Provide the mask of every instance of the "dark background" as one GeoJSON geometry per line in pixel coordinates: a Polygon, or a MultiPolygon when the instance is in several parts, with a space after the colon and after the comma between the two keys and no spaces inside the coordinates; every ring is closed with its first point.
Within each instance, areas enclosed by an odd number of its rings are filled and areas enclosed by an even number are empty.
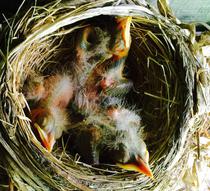
{"type": "MultiPolygon", "coordinates": [[[[3,16],[4,15],[7,19],[11,17],[15,14],[22,2],[22,0],[1,0],[0,3],[0,20],[1,24],[5,20],[3,16]]],[[[30,6],[31,4],[32,6],[33,0],[26,0],[24,4],[25,9],[26,8],[30,6]]]]}
{"type": "MultiPolygon", "coordinates": [[[[36,5],[41,6],[48,3],[52,2],[52,0],[0,0],[0,49],[5,55],[7,47],[8,32],[9,25],[12,25],[13,19],[19,8],[18,16],[15,17],[15,21],[19,20],[22,16],[23,17],[27,10],[32,6],[36,5]]],[[[14,45],[18,43],[18,40],[14,40],[12,46],[16,46],[14,45]]],[[[0,62],[2,58],[0,53],[0,55],[0,62]]],[[[19,41],[24,40],[20,38],[19,41]]]]}
{"type": "MultiPolygon", "coordinates": [[[[24,14],[24,10],[28,9],[29,7],[35,5],[36,1],[34,0],[0,0],[0,23],[4,22],[5,20],[3,16],[4,14],[7,19],[8,19],[12,17],[17,11],[19,7],[21,4],[23,5],[20,13],[24,14]],[[23,4],[22,3],[23,1],[23,4]]],[[[39,5],[40,6],[45,4],[51,2],[51,0],[37,0],[37,5],[39,5]]]]}

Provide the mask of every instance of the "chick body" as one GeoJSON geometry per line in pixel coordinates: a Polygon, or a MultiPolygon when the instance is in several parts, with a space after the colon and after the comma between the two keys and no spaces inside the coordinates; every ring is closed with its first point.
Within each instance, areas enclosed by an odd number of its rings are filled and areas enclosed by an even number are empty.
{"type": "Polygon", "coordinates": [[[129,170],[140,172],[150,177],[153,176],[151,171],[149,167],[149,153],[147,149],[146,145],[144,141],[143,128],[142,124],[141,119],[134,111],[127,108],[121,105],[116,106],[116,102],[114,101],[106,106],[100,113],[93,113],[87,117],[85,123],[89,125],[88,130],[84,130],[83,135],[81,134],[84,138],[85,133],[89,133],[93,129],[99,135],[100,139],[94,139],[94,136],[88,141],[91,146],[88,150],[92,149],[92,152],[86,153],[81,149],[77,149],[82,153],[83,159],[90,158],[92,157],[92,163],[97,164],[105,163],[108,164],[116,164],[120,167],[129,170]],[[114,102],[115,104],[112,106],[114,102]]]}
{"type": "MultiPolygon", "coordinates": [[[[66,108],[73,96],[74,88],[74,84],[70,76],[63,74],[58,74],[47,77],[38,83],[31,83],[35,85],[34,88],[30,87],[32,90],[36,90],[40,85],[42,88],[38,88],[43,91],[41,93],[36,91],[32,92],[30,96],[28,97],[29,94],[26,94],[26,99],[30,100],[33,102],[31,110],[30,117],[32,121],[32,125],[37,133],[40,140],[44,147],[49,151],[51,151],[56,140],[60,138],[63,132],[67,130],[70,126],[70,122],[66,108]]],[[[30,85],[30,80],[29,83],[30,85]]]]}
{"type": "Polygon", "coordinates": [[[75,98],[75,101],[81,111],[87,113],[92,110],[97,110],[102,97],[104,97],[104,94],[114,94],[121,95],[128,91],[132,87],[132,83],[123,76],[123,71],[125,63],[126,57],[127,57],[131,42],[130,29],[131,17],[119,17],[112,20],[113,26],[89,26],[83,29],[79,35],[77,42],[76,50],[77,54],[75,63],[77,84],[78,84],[75,98]]]}
{"type": "Polygon", "coordinates": [[[84,160],[92,158],[92,163],[101,163],[101,162],[118,164],[119,166],[128,170],[132,170],[142,172],[148,176],[153,176],[148,165],[149,155],[144,140],[143,142],[141,119],[135,112],[122,106],[118,107],[123,98],[132,86],[132,82],[124,77],[123,72],[125,66],[125,62],[131,43],[130,29],[131,17],[125,18],[116,18],[114,28],[110,37],[106,31],[104,31],[100,28],[97,28],[100,33],[96,32],[96,28],[91,28],[89,27],[83,30],[77,49],[77,63],[80,69],[76,73],[78,77],[79,87],[75,97],[77,98],[76,102],[80,109],[85,113],[86,117],[85,122],[88,127],[82,130],[82,133],[78,133],[75,140],[86,139],[85,146],[89,145],[89,148],[92,152],[85,153],[80,143],[75,143],[75,148],[82,156],[84,160]],[[96,38],[97,40],[97,35],[101,37],[107,37],[103,44],[103,38],[99,38],[101,43],[95,43],[90,39],[92,39],[90,31],[95,31],[96,38]],[[98,49],[98,48],[103,50],[103,54],[96,55],[91,52],[98,49]],[[96,134],[101,138],[96,140],[96,134]],[[108,99],[108,103],[102,103],[108,99]],[[84,137],[88,135],[88,140],[84,137]]]}

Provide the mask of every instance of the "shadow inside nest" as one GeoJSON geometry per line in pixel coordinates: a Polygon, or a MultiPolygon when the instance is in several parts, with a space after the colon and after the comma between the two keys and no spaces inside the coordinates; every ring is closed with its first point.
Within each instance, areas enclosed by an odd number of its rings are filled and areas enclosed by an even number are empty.
{"type": "MultiPolygon", "coordinates": [[[[184,91],[182,84],[183,77],[180,73],[182,62],[178,52],[173,52],[174,50],[168,46],[168,42],[161,33],[160,29],[156,27],[152,30],[146,25],[134,22],[134,24],[131,28],[132,41],[131,46],[124,70],[124,76],[133,82],[134,86],[127,94],[124,99],[124,102],[137,112],[141,116],[145,131],[145,140],[149,149],[151,158],[150,162],[156,164],[160,159],[164,160],[164,158],[173,146],[173,142],[179,137],[179,129],[180,113],[182,113],[184,109],[183,105],[184,105],[181,95],[184,91]]],[[[59,147],[65,147],[65,152],[69,153],[74,156],[79,152],[80,154],[79,158],[81,162],[92,164],[93,162],[93,156],[85,156],[87,153],[92,153],[91,136],[92,136],[91,132],[87,133],[73,128],[68,131],[56,145],[59,147]],[[80,144],[81,145],[78,147],[71,146],[80,144]],[[79,138],[78,134],[82,134],[79,138]],[[78,136],[78,139],[73,139],[78,136]]],[[[51,59],[53,60],[51,64],[45,68],[44,66],[43,74],[47,75],[54,72],[58,72],[60,68],[64,68],[64,70],[71,70],[73,61],[75,56],[75,38],[77,31],[65,36],[61,43],[55,41],[55,44],[59,43],[58,51],[56,51],[51,59]]],[[[100,17],[84,22],[79,25],[85,25],[89,23],[96,25],[101,20],[105,20],[108,24],[109,18],[107,17],[100,17]]],[[[80,114],[78,114],[70,108],[72,117],[77,122],[81,121],[85,118],[80,114]]],[[[107,155],[102,156],[101,163],[112,160],[108,158],[108,156],[112,156],[113,153],[107,153],[107,155]]]]}

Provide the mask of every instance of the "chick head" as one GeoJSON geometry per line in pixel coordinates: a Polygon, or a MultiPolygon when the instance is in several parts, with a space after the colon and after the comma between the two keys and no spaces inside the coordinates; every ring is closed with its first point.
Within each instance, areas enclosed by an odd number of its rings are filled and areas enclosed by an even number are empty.
{"type": "Polygon", "coordinates": [[[154,177],[149,166],[149,153],[146,145],[143,139],[143,136],[140,117],[133,111],[128,109],[122,108],[108,108],[108,114],[115,122],[116,129],[115,130],[115,135],[114,139],[110,142],[111,146],[109,144],[107,151],[108,155],[112,156],[112,162],[115,162],[118,166],[127,170],[136,171],[144,174],[150,177],[154,177]]]}
{"type": "Polygon", "coordinates": [[[53,129],[55,122],[55,120],[49,109],[43,108],[36,108],[31,110],[31,118],[32,124],[36,133],[37,133],[38,137],[40,140],[43,146],[50,152],[51,152],[55,143],[55,137],[53,129]]]}
{"type": "Polygon", "coordinates": [[[38,107],[36,108],[31,110],[31,116],[32,124],[43,146],[50,152],[51,152],[56,141],[56,140],[60,138],[63,132],[64,131],[65,131],[70,127],[69,122],[68,115],[64,108],[52,107],[46,108],[38,107]]]}

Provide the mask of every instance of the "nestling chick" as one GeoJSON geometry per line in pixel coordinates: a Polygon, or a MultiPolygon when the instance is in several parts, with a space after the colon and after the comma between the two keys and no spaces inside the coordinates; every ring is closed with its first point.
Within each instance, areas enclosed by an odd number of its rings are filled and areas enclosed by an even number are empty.
{"type": "MultiPolygon", "coordinates": [[[[66,111],[66,108],[73,96],[74,89],[74,85],[70,76],[66,75],[56,74],[57,75],[50,76],[44,79],[44,78],[38,83],[28,82],[30,88],[26,87],[25,86],[25,90],[31,90],[31,93],[26,93],[26,99],[33,101],[30,116],[32,123],[32,125],[36,131],[44,147],[51,153],[55,141],[61,137],[63,131],[65,131],[69,126],[69,120],[68,115],[66,111]]],[[[36,78],[32,80],[37,81],[36,78]]],[[[42,77],[37,77],[40,79],[42,77]]]]}
{"type": "Polygon", "coordinates": [[[91,110],[97,108],[101,91],[103,91],[103,93],[107,93],[120,95],[132,87],[132,83],[123,76],[123,71],[125,62],[130,46],[131,42],[130,29],[131,17],[118,17],[112,20],[114,26],[105,26],[101,27],[91,26],[86,27],[80,34],[77,43],[76,49],[77,55],[75,64],[76,71],[75,71],[78,84],[78,90],[75,97],[78,107],[85,111],[88,107],[91,110]]]}
{"type": "Polygon", "coordinates": [[[106,92],[111,92],[114,96],[127,93],[127,92],[132,86],[132,82],[127,79],[123,76],[123,71],[125,67],[125,61],[128,55],[131,43],[130,27],[131,23],[131,17],[118,17],[115,19],[117,24],[114,43],[113,42],[113,47],[111,48],[113,56],[113,63],[103,75],[103,79],[102,79],[100,84],[103,90],[106,90],[106,92]]]}
{"type": "MultiPolygon", "coordinates": [[[[141,118],[133,111],[123,108],[109,108],[108,111],[108,115],[115,121],[116,131],[116,138],[119,145],[119,149],[118,152],[122,150],[123,155],[119,157],[116,161],[116,162],[118,166],[127,170],[136,171],[144,174],[150,177],[154,177],[153,176],[148,163],[149,161],[149,153],[146,146],[145,142],[143,141],[141,125],[141,118]]],[[[112,148],[109,152],[113,152],[112,148]]]]}
{"type": "MultiPolygon", "coordinates": [[[[76,58],[74,68],[75,81],[77,82],[75,100],[76,105],[83,111],[86,111],[87,108],[91,110],[96,108],[99,97],[98,96],[98,89],[96,84],[98,80],[98,76],[97,72],[94,72],[98,66],[101,66],[104,61],[110,59],[112,55],[111,55],[108,47],[110,43],[111,37],[107,30],[101,28],[97,26],[89,26],[80,31],[77,38],[76,53],[76,58]]],[[[97,69],[98,72],[101,69],[97,69]]]]}
{"type": "Polygon", "coordinates": [[[80,135],[79,132],[76,136],[76,139],[80,140],[75,147],[78,152],[82,157],[85,162],[87,161],[94,164],[99,164],[103,163],[110,164],[115,164],[120,167],[132,171],[136,171],[145,174],[146,176],[153,177],[151,170],[149,166],[149,153],[146,146],[145,142],[143,140],[143,131],[141,123],[141,119],[134,111],[118,106],[111,106],[112,104],[116,105],[120,103],[117,101],[113,101],[107,108],[106,110],[99,113],[92,114],[87,117],[85,123],[89,124],[86,129],[80,135]],[[80,144],[80,143],[84,141],[87,149],[92,151],[87,153],[80,144]],[[100,138],[95,139],[95,135],[100,138]]]}
{"type": "Polygon", "coordinates": [[[110,33],[105,29],[107,28],[103,29],[98,26],[89,26],[85,28],[78,34],[76,46],[76,59],[74,67],[75,72],[77,80],[78,80],[78,84],[83,87],[86,83],[95,67],[101,64],[106,60],[110,59],[112,56],[111,52],[110,54],[109,46],[111,39],[110,33]]]}
{"type": "Polygon", "coordinates": [[[67,129],[70,125],[69,119],[67,111],[63,108],[55,107],[41,108],[43,107],[38,107],[36,108],[31,110],[31,117],[32,125],[40,140],[43,146],[50,152],[51,152],[56,141],[56,140],[60,138],[63,132],[67,130],[67,129]]]}

